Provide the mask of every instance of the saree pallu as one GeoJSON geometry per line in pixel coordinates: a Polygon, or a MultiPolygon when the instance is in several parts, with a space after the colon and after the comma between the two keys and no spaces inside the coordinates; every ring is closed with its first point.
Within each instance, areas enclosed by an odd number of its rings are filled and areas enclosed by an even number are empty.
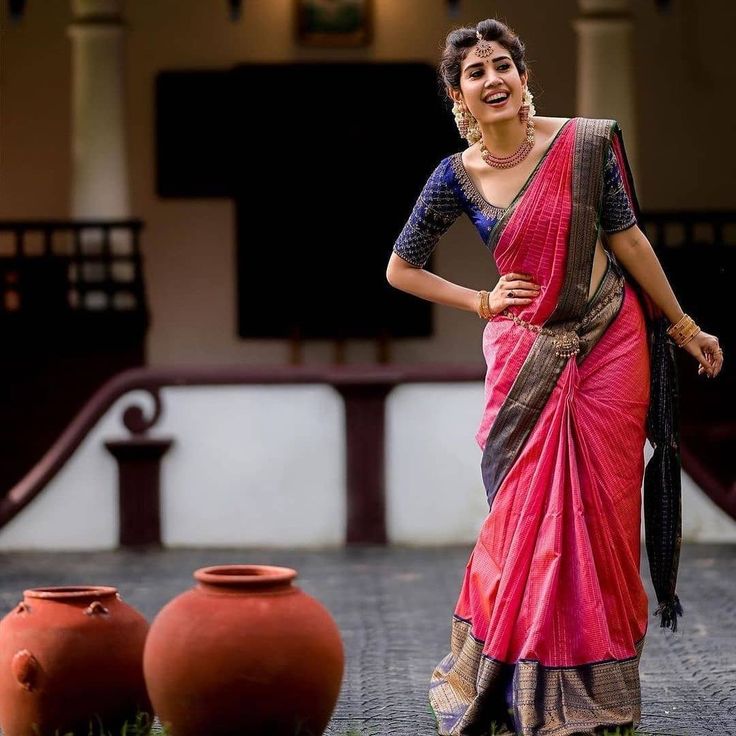
{"type": "Polygon", "coordinates": [[[532,273],[542,290],[531,305],[512,308],[488,322],[483,333],[483,350],[487,365],[484,412],[476,438],[483,451],[481,470],[490,508],[468,562],[452,622],[450,653],[435,667],[430,683],[429,700],[442,736],[472,736],[491,732],[541,736],[597,733],[600,729],[635,725],[640,717],[639,663],[648,621],[648,600],[639,574],[641,495],[650,393],[651,350],[646,303],[609,250],[605,273],[591,299],[588,295],[599,224],[603,159],[608,146],[613,146],[622,168],[629,172],[618,127],[611,121],[576,118],[567,123],[527,187],[496,225],[489,238],[499,273],[532,273]]]}

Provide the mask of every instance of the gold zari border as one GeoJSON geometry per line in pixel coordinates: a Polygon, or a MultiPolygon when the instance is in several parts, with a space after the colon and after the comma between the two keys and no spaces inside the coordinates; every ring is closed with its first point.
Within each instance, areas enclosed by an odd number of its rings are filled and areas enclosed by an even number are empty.
{"type": "Polygon", "coordinates": [[[472,635],[470,623],[455,617],[452,624],[451,651],[434,670],[430,686],[430,703],[437,719],[439,736],[476,736],[490,732],[492,722],[496,727],[495,733],[522,736],[565,736],[600,733],[602,727],[632,726],[639,722],[641,715],[639,664],[645,638],[636,643],[634,656],[623,660],[609,660],[576,666],[549,667],[532,660],[523,660],[513,665],[482,655],[483,644],[472,635]],[[505,699],[505,690],[510,683],[514,710],[509,713],[505,699]]]}

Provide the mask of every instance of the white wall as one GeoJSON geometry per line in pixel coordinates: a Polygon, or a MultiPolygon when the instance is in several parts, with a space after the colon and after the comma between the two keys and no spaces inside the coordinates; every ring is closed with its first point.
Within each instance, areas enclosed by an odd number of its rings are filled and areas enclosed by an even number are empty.
{"type": "MultiPolygon", "coordinates": [[[[164,414],[150,434],[154,437],[173,437],[176,443],[162,461],[161,486],[162,542],[167,545],[309,547],[342,545],[345,537],[344,415],[340,396],[330,387],[319,385],[171,388],[162,391],[164,414]]],[[[117,547],[118,534],[116,462],[102,444],[107,440],[125,438],[128,434],[119,421],[123,411],[133,400],[148,401],[146,393],[134,392],[121,398],[97,424],[51,484],[0,533],[0,549],[107,549],[117,547]]]]}
{"type": "MultiPolygon", "coordinates": [[[[683,472],[681,477],[682,489],[682,525],[684,541],[723,542],[736,542],[736,522],[728,515],[712,502],[687,473],[683,472]]],[[[652,454],[652,447],[647,443],[645,449],[645,457],[648,462],[652,454]]],[[[642,531],[643,529],[643,514],[642,516],[642,531]]]]}
{"type": "Polygon", "coordinates": [[[162,484],[162,540],[165,545],[309,547],[344,544],[346,509],[345,472],[345,435],[343,401],[332,387],[316,386],[279,386],[172,388],[165,391],[167,413],[156,433],[179,438],[169,454],[162,484]]]}
{"type": "Polygon", "coordinates": [[[397,387],[388,397],[386,415],[386,447],[387,531],[389,539],[396,543],[436,545],[473,541],[489,508],[480,473],[480,452],[474,437],[483,403],[483,383],[464,384],[416,384],[397,387]]]}
{"type": "MultiPolygon", "coordinates": [[[[162,391],[164,414],[150,434],[155,437],[172,437],[176,442],[163,460],[161,483],[162,542],[167,546],[264,547],[315,547],[343,545],[346,531],[345,424],[343,401],[333,388],[321,385],[283,386],[173,387],[162,391]]],[[[409,384],[398,387],[388,397],[386,415],[386,498],[388,539],[395,544],[438,545],[474,542],[488,509],[480,472],[481,453],[474,439],[483,399],[482,382],[447,384],[409,384]]],[[[130,402],[151,404],[149,395],[135,391],[120,399],[96,426],[46,490],[0,532],[0,549],[109,549],[118,545],[117,465],[103,445],[105,440],[124,438],[127,434],[119,419],[130,402]]],[[[736,522],[720,510],[683,473],[683,538],[687,541],[736,542],[736,522]]]]}
{"type": "MultiPolygon", "coordinates": [[[[396,544],[423,544],[470,543],[474,541],[488,508],[480,471],[481,453],[474,439],[483,399],[482,384],[417,384],[399,387],[393,391],[387,403],[387,519],[389,538],[396,544]]],[[[689,542],[736,542],[736,522],[713,503],[683,471],[682,488],[683,541],[689,542]]],[[[645,460],[651,457],[651,446],[645,445],[645,460]]],[[[642,514],[642,539],[644,531],[642,514]]]]}

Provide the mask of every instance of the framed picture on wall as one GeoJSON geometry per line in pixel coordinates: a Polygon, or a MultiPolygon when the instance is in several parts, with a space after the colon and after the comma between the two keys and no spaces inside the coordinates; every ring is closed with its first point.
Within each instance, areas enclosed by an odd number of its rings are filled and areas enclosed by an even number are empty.
{"type": "Polygon", "coordinates": [[[361,46],[369,44],[372,36],[372,0],[294,0],[296,7],[296,33],[297,41],[300,45],[324,47],[361,46]]]}

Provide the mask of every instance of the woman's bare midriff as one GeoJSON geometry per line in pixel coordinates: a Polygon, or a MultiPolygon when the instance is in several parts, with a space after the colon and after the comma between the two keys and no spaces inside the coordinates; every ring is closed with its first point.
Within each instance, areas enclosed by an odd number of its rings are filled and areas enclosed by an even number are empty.
{"type": "Polygon", "coordinates": [[[588,301],[592,298],[600,284],[607,267],[607,258],[600,237],[596,243],[594,257],[588,294],[588,301]]]}

